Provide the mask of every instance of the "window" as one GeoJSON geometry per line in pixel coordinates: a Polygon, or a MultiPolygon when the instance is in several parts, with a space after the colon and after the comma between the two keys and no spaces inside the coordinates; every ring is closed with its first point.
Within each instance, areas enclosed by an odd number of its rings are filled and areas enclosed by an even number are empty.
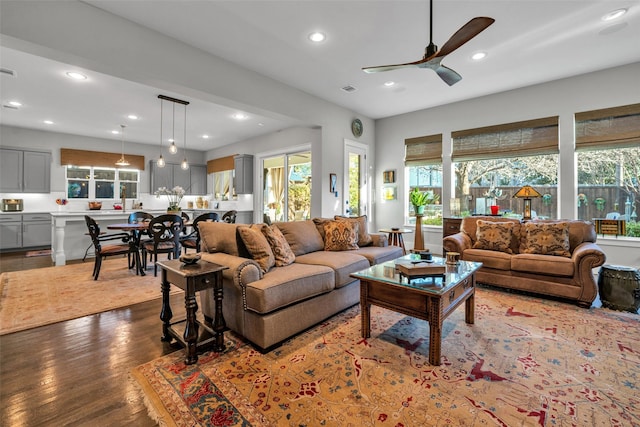
{"type": "MultiPolygon", "coordinates": [[[[442,225],[442,206],[441,202],[442,188],[442,134],[405,139],[405,174],[408,178],[407,195],[416,187],[421,191],[431,191],[436,197],[436,202],[425,207],[422,223],[428,225],[442,225]]],[[[410,224],[415,224],[415,215],[414,208],[407,197],[407,205],[405,211],[405,223],[410,224]]]]}
{"type": "Polygon", "coordinates": [[[576,143],[578,174],[578,193],[576,202],[579,219],[591,220],[596,219],[616,220],[622,223],[617,229],[629,237],[640,238],[640,223],[638,223],[638,208],[640,208],[640,104],[579,113],[575,115],[576,127],[576,143]]]}
{"type": "Polygon", "coordinates": [[[498,205],[500,214],[517,218],[522,217],[523,201],[512,197],[523,185],[531,185],[543,196],[532,200],[532,217],[537,218],[557,218],[558,136],[558,117],[545,118],[453,132],[453,147],[452,158],[454,162],[455,182],[455,197],[462,216],[473,214],[491,214],[491,206],[498,205]]]}
{"type": "Polygon", "coordinates": [[[139,170],[131,170],[97,167],[88,167],[66,166],[67,193],[68,199],[119,199],[123,194],[128,198],[138,198],[139,170]],[[115,188],[120,189],[116,194],[115,188]]]}
{"type": "Polygon", "coordinates": [[[310,218],[311,206],[311,165],[311,151],[300,152],[269,157],[262,160],[263,172],[263,216],[271,221],[296,221],[310,218]]]}

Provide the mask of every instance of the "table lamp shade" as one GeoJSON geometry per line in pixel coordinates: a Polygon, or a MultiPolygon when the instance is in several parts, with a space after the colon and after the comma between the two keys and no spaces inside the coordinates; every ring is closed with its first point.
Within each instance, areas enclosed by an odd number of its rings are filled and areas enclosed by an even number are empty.
{"type": "Polygon", "coordinates": [[[531,198],[543,197],[539,192],[529,185],[525,185],[516,192],[513,196],[515,198],[524,198],[524,205],[523,220],[529,220],[532,218],[531,213],[531,198]]]}

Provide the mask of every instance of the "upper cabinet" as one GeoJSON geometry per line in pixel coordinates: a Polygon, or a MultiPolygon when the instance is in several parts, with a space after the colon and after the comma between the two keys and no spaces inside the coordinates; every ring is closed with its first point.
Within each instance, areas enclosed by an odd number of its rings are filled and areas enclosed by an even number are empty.
{"type": "Polygon", "coordinates": [[[253,155],[242,154],[234,156],[234,167],[235,171],[234,184],[235,194],[253,194],[253,155]]]}
{"type": "Polygon", "coordinates": [[[50,193],[51,152],[2,148],[0,151],[0,192],[37,193],[50,193]]]}
{"type": "Polygon", "coordinates": [[[183,170],[179,164],[166,163],[165,167],[158,167],[156,161],[150,161],[150,193],[153,194],[161,187],[165,187],[170,189],[176,186],[180,186],[185,190],[187,195],[203,195],[207,194],[206,181],[206,166],[202,165],[190,165],[189,170],[183,170]]]}

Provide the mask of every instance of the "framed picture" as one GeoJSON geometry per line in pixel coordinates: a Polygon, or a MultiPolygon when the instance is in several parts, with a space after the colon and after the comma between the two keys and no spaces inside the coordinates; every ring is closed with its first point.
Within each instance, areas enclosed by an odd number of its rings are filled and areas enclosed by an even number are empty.
{"type": "Polygon", "coordinates": [[[388,201],[397,199],[397,195],[396,186],[394,185],[383,186],[383,190],[382,194],[383,200],[388,201]]]}
{"type": "Polygon", "coordinates": [[[383,183],[386,184],[394,183],[396,182],[395,175],[396,170],[388,170],[383,172],[383,183]]]}
{"type": "Polygon", "coordinates": [[[332,193],[336,193],[337,189],[337,175],[334,173],[330,173],[330,192],[332,193]]]}

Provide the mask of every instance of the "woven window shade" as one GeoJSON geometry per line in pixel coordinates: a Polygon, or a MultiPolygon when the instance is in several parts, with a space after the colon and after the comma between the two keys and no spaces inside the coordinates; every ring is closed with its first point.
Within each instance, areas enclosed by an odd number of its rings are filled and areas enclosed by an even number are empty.
{"type": "Polygon", "coordinates": [[[624,106],[578,113],[575,115],[576,127],[576,150],[586,150],[612,148],[640,147],[640,103],[624,106]]]}
{"type": "Polygon", "coordinates": [[[415,166],[441,164],[442,162],[442,134],[432,135],[405,139],[405,166],[415,166]]]}
{"type": "MultiPolygon", "coordinates": [[[[62,166],[69,165],[84,166],[99,167],[116,168],[115,162],[121,158],[121,153],[113,153],[93,151],[61,148],[60,153],[60,163],[62,166]]],[[[124,169],[130,169],[145,170],[145,156],[125,154],[125,158],[131,164],[124,169]]]]}
{"type": "Polygon", "coordinates": [[[207,163],[207,173],[213,173],[225,171],[229,170],[233,170],[235,168],[234,161],[234,155],[210,160],[207,163]]]}
{"type": "Polygon", "coordinates": [[[475,160],[483,160],[494,159],[498,157],[514,157],[549,154],[555,154],[559,152],[558,143],[558,116],[485,127],[452,132],[453,146],[452,159],[456,162],[475,160]]]}

